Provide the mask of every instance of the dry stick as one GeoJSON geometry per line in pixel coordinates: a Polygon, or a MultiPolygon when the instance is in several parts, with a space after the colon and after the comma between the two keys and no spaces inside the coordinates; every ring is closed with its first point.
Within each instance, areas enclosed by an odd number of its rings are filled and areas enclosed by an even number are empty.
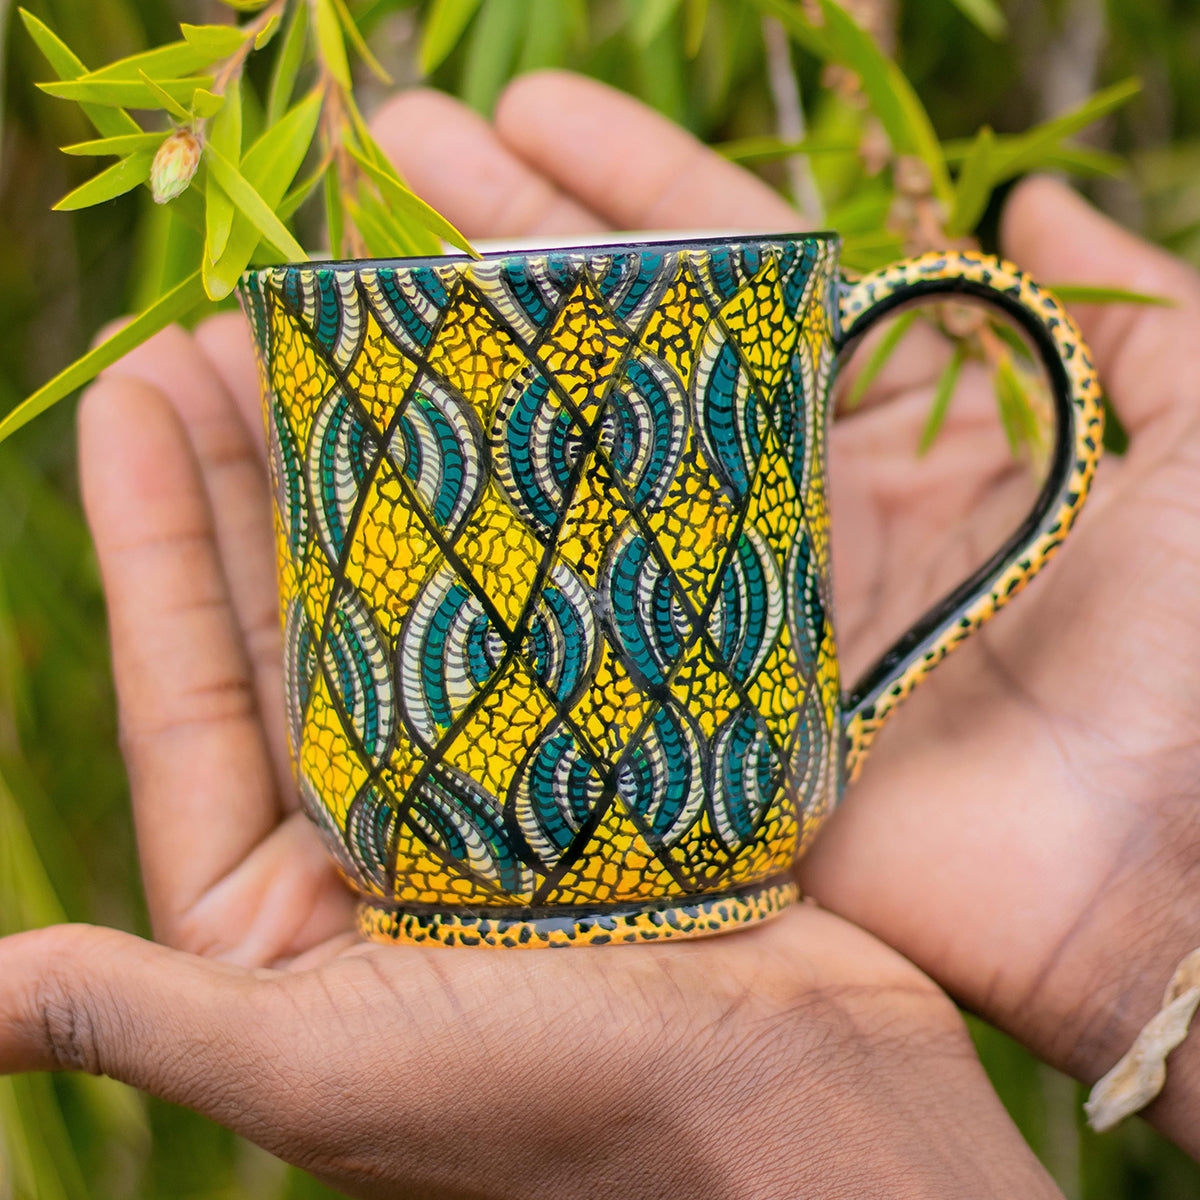
{"type": "MultiPolygon", "coordinates": [[[[807,137],[807,124],[788,36],[778,19],[765,16],[761,22],[768,69],[768,80],[776,111],[778,137],[785,143],[800,143],[807,137]]],[[[787,156],[785,161],[792,197],[809,227],[821,228],[826,220],[825,208],[807,155],[796,153],[787,156]]]]}

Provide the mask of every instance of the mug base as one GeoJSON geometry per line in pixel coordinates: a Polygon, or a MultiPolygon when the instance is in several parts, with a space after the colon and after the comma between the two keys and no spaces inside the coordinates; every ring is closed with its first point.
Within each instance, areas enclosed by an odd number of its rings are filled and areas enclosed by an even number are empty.
{"type": "Polygon", "coordinates": [[[734,892],[683,899],[675,897],[652,906],[621,905],[605,908],[443,909],[364,902],[358,910],[358,930],[368,940],[392,944],[532,948],[659,942],[667,940],[706,937],[736,930],[780,915],[799,895],[798,886],[784,875],[734,892]]]}

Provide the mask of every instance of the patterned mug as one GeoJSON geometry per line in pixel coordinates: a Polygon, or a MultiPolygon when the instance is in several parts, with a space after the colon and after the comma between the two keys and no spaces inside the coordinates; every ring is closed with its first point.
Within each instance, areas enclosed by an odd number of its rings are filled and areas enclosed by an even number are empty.
{"type": "Polygon", "coordinates": [[[360,930],[374,939],[446,945],[544,946],[657,940],[725,931],[776,914],[798,894],[790,872],[887,717],[935,664],[1037,573],[1067,534],[1085,499],[1100,452],[1103,416],[1098,381],[1075,324],[1054,299],[1008,264],[971,253],[932,254],[849,282],[839,273],[837,236],[809,234],[628,244],[463,257],[286,266],[247,274],[240,293],[258,342],[276,505],[288,724],[300,797],[348,881],[361,894],[360,930]],[[838,355],[884,315],[929,297],[977,297],[1005,311],[1029,335],[1050,373],[1058,432],[1048,477],[1033,511],[1005,546],[895,644],[848,696],[841,693],[831,608],[826,469],[830,387],[838,355]]]}

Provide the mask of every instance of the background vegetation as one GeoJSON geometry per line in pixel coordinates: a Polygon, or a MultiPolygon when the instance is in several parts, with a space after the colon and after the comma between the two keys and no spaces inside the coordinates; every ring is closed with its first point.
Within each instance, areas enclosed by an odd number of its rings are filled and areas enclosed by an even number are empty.
{"type": "MultiPolygon", "coordinates": [[[[976,234],[989,246],[1006,180],[1033,167],[1068,168],[1102,206],[1200,266],[1200,9],[1184,0],[844,0],[873,40],[860,43],[835,21],[812,25],[812,0],[352,0],[350,7],[372,50],[401,87],[423,74],[486,112],[512,74],[546,65],[569,65],[625,88],[763,171],[815,218],[848,234],[850,259],[866,267],[935,236],[976,234]],[[900,78],[887,75],[874,47],[893,55],[930,115],[937,138],[930,142],[900,78]],[[1038,123],[1072,110],[1076,118],[1027,135],[1038,123]],[[1136,75],[1143,88],[1129,104],[1130,88],[1102,91],[1136,75]]],[[[0,935],[70,917],[145,931],[123,770],[116,748],[102,597],[76,494],[71,406],[64,404],[0,447],[0,935]]],[[[149,304],[197,267],[201,238],[142,190],[94,208],[52,216],[50,206],[94,172],[84,159],[60,156],[55,147],[97,136],[76,107],[38,93],[32,83],[53,77],[9,5],[0,0],[4,111],[0,186],[0,417],[81,353],[104,320],[149,304]]],[[[0,1200],[192,1197],[267,1200],[326,1195],[317,1185],[192,1114],[142,1098],[106,1080],[36,1078],[0,1080],[0,1200]]],[[[1081,1128],[1078,1088],[986,1028],[975,1027],[980,1050],[1005,1103],[1069,1197],[1087,1200],[1200,1196],[1200,1169],[1136,1122],[1100,1139],[1081,1128]]],[[[30,0],[29,7],[94,67],[179,37],[178,22],[229,20],[233,13],[214,0],[30,0]]],[[[1016,352],[975,328],[964,346],[995,361],[1001,412],[1017,442],[1036,450],[1037,395],[1016,352]],[[1022,387],[1004,385],[1010,368],[1022,387]]],[[[260,121],[272,69],[268,54],[248,67],[247,122],[260,121]]],[[[320,202],[301,208],[294,227],[305,246],[323,244],[320,202]]],[[[364,70],[357,93],[367,113],[385,89],[364,70]]]]}

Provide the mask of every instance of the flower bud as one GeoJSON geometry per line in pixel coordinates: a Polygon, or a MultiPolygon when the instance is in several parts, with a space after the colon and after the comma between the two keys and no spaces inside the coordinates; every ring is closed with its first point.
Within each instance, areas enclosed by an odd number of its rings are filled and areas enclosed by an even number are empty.
{"type": "Polygon", "coordinates": [[[150,182],[154,202],[164,204],[177,197],[187,189],[199,166],[202,150],[201,142],[190,130],[180,129],[168,136],[159,147],[151,169],[150,182]]]}

